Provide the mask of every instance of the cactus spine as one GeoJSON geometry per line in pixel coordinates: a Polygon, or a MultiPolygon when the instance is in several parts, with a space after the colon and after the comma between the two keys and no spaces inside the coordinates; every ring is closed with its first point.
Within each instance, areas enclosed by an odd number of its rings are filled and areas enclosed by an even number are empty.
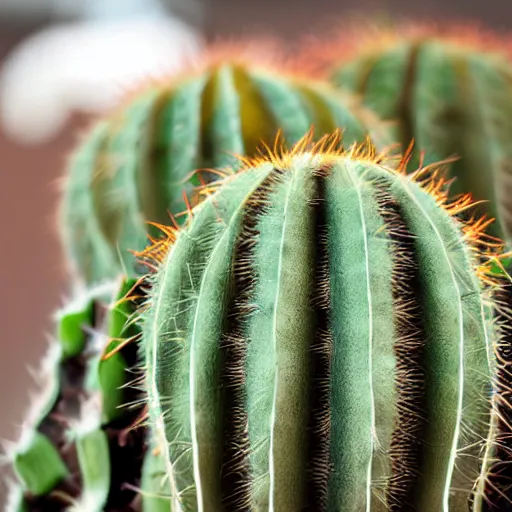
{"type": "Polygon", "coordinates": [[[512,68],[509,62],[496,51],[487,51],[482,39],[482,49],[461,32],[461,42],[457,45],[457,33],[448,33],[438,37],[426,29],[417,28],[414,36],[400,38],[400,28],[391,37],[384,33],[383,38],[388,36],[388,42],[367,51],[353,54],[346,62],[331,66],[331,81],[338,86],[362,96],[363,102],[384,119],[397,121],[398,138],[406,149],[414,138],[417,152],[424,151],[425,165],[452,156],[461,157],[451,165],[451,174],[456,180],[451,193],[472,193],[476,200],[488,202],[480,210],[499,220],[489,229],[492,235],[510,238],[512,234],[512,214],[510,201],[512,149],[512,68]]]}
{"type": "Polygon", "coordinates": [[[196,210],[188,227],[144,252],[143,256],[161,261],[159,269],[151,279],[152,291],[143,326],[150,413],[166,457],[174,511],[271,510],[287,512],[303,510],[457,512],[482,511],[490,492],[487,482],[493,464],[481,454],[492,452],[498,439],[492,395],[497,335],[485,296],[486,286],[476,262],[471,241],[481,237],[483,223],[464,224],[454,216],[469,205],[467,197],[449,206],[442,182],[421,182],[422,170],[411,177],[392,170],[360,150],[337,154],[305,152],[300,144],[291,155],[257,162],[222,183],[196,210]]]}
{"type": "Polygon", "coordinates": [[[235,61],[226,60],[208,67],[201,72],[166,84],[155,85],[138,94],[116,114],[95,126],[71,160],[61,208],[63,241],[70,260],[79,274],[90,283],[108,279],[125,270],[132,277],[138,271],[128,250],[142,250],[147,244],[148,221],[169,224],[169,213],[175,215],[187,209],[182,192],[190,193],[199,178],[190,176],[198,169],[216,168],[215,172],[199,174],[208,182],[218,177],[219,169],[228,168],[236,163],[233,153],[254,157],[262,143],[272,143],[279,130],[288,143],[294,143],[314,126],[317,134],[324,134],[338,128],[345,129],[344,144],[363,140],[370,135],[377,146],[382,147],[392,142],[386,130],[372,114],[363,108],[350,96],[340,94],[327,85],[279,76],[235,61]]]}
{"type": "Polygon", "coordinates": [[[11,455],[18,482],[12,490],[9,512],[25,510],[71,510],[97,512],[120,510],[153,512],[161,500],[157,496],[156,487],[160,485],[161,476],[154,473],[155,456],[148,445],[146,427],[130,428],[141,411],[141,390],[133,371],[137,361],[137,346],[129,341],[138,335],[138,327],[132,322],[135,302],[121,300],[134,285],[134,281],[126,280],[120,287],[117,281],[93,288],[59,312],[57,322],[57,342],[52,345],[43,369],[43,376],[50,386],[33,409],[33,417],[28,419],[20,442],[12,447],[11,455]],[[153,496],[142,509],[136,488],[152,488],[153,496]],[[109,358],[102,357],[111,351],[109,358]]]}

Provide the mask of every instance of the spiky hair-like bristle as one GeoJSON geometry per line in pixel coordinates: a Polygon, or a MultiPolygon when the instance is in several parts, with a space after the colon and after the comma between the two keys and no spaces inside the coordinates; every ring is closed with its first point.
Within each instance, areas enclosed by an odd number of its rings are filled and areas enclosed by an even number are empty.
{"type": "MultiPolygon", "coordinates": [[[[471,215],[461,218],[461,214],[470,212],[482,202],[474,200],[471,193],[456,196],[450,195],[450,187],[454,179],[448,177],[449,167],[453,162],[452,158],[420,167],[412,171],[408,167],[414,143],[413,141],[403,156],[397,155],[395,143],[378,150],[369,137],[362,143],[355,143],[346,148],[343,144],[343,134],[340,129],[316,139],[313,130],[311,130],[289,148],[285,145],[282,134],[278,133],[272,146],[263,145],[254,157],[235,155],[240,162],[237,173],[219,173],[218,181],[197,186],[196,193],[206,198],[212,196],[216,191],[237,179],[239,174],[259,166],[270,164],[277,168],[288,168],[295,157],[306,154],[315,157],[320,157],[320,166],[327,166],[337,158],[344,157],[383,166],[389,173],[408,177],[434,199],[437,205],[442,208],[460,224],[465,241],[476,255],[477,262],[475,269],[481,279],[489,279],[489,284],[494,283],[495,267],[504,268],[500,262],[510,257],[512,253],[504,251],[505,244],[502,240],[487,233],[488,228],[496,220],[486,215],[471,215]]],[[[159,233],[157,236],[149,236],[149,245],[141,251],[132,251],[135,257],[152,273],[160,267],[180,232],[180,227],[173,216],[169,216],[168,224],[151,223],[159,233]]],[[[176,216],[185,217],[184,226],[188,227],[193,219],[195,209],[189,208],[176,216]]]]}

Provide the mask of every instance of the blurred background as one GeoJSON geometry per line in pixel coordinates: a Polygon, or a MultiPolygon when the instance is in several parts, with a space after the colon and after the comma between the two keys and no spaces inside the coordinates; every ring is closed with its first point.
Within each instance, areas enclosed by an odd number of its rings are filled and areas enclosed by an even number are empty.
{"type": "MultiPolygon", "coordinates": [[[[1,293],[0,304],[0,439],[15,440],[31,393],[38,389],[27,368],[37,366],[39,358],[45,352],[52,333],[52,312],[61,305],[68,291],[55,220],[59,183],[68,156],[83,127],[95,116],[109,108],[123,91],[142,76],[177,71],[183,59],[194,55],[209,41],[235,36],[273,35],[281,38],[291,47],[306,34],[320,32],[334,21],[355,15],[476,21],[490,28],[512,31],[512,2],[508,0],[416,0],[209,0],[0,0],[0,222],[2,233],[0,245],[1,293]]],[[[5,491],[0,482],[0,506],[5,498],[5,491]]]]}

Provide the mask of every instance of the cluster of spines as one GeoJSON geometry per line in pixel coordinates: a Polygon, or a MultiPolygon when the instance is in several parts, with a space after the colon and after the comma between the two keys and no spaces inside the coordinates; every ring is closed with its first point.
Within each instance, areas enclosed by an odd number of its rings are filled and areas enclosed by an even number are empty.
{"type": "MultiPolygon", "coordinates": [[[[416,236],[409,231],[387,181],[381,177],[372,183],[378,208],[384,222],[393,259],[393,303],[396,312],[397,358],[396,382],[398,418],[389,451],[393,474],[385,487],[376,484],[377,499],[386,500],[391,510],[402,510],[403,505],[414,499],[414,482],[418,478],[423,442],[409,443],[415,435],[421,438],[428,422],[423,413],[425,405],[424,371],[421,364],[425,346],[421,306],[413,299],[418,290],[418,264],[413,257],[416,236]]],[[[223,413],[222,483],[221,502],[238,510],[249,510],[253,499],[254,485],[251,462],[253,449],[247,436],[247,382],[246,367],[248,344],[248,323],[255,312],[254,289],[258,280],[254,266],[254,254],[260,234],[256,226],[272,207],[273,186],[281,182],[286,168],[295,158],[288,155],[284,159],[274,158],[272,170],[247,199],[239,236],[233,251],[233,278],[229,311],[219,344],[223,363],[220,378],[223,399],[229,404],[223,413]]],[[[328,329],[329,307],[329,279],[326,265],[328,237],[321,217],[323,199],[320,195],[309,198],[310,208],[316,208],[316,230],[318,240],[314,271],[318,284],[310,300],[318,321],[311,361],[311,378],[315,385],[315,402],[308,420],[310,443],[308,462],[310,507],[320,506],[327,510],[328,502],[327,483],[332,470],[329,460],[329,435],[330,413],[325,406],[329,401],[328,369],[331,364],[332,336],[328,329]]],[[[179,459],[172,471],[180,474],[175,491],[175,500],[179,507],[199,506],[201,511],[208,501],[201,502],[211,486],[200,490],[197,445],[188,446],[184,440],[172,439],[170,453],[182,442],[179,459]],[[186,471],[189,463],[194,465],[195,479],[185,492],[182,472],[186,471]]],[[[480,261],[473,269],[484,284],[494,284],[494,279],[488,275],[488,264],[480,264],[487,259],[497,259],[481,250],[497,241],[485,237],[486,220],[455,223],[460,231],[459,239],[447,248],[448,253],[466,246],[466,262],[470,267],[474,255],[480,261]]],[[[410,180],[411,184],[415,179],[432,196],[439,207],[455,217],[471,207],[472,200],[467,196],[449,204],[446,183],[429,169],[421,169],[410,180]]],[[[164,259],[183,233],[167,228],[168,240],[160,240],[139,256],[152,260],[151,266],[161,269],[150,280],[156,287],[153,298],[161,293],[164,259]]],[[[161,389],[152,388],[149,399],[160,403],[159,434],[165,438],[166,422],[172,411],[172,399],[161,389]]],[[[163,359],[179,364],[179,358],[187,339],[185,332],[176,327],[181,346],[167,347],[159,368],[148,368],[149,374],[161,380],[165,371],[163,359]]],[[[201,264],[191,262],[189,279],[191,290],[185,294],[187,306],[175,314],[186,314],[185,309],[192,308],[199,292],[194,284],[205,269],[205,261],[201,264]]],[[[234,221],[218,210],[207,247],[216,239],[216,232],[234,221]]],[[[331,154],[319,161],[317,172],[319,187],[336,155],[331,154]]],[[[224,182],[207,187],[206,194],[224,190],[240,177],[228,177],[224,182]]],[[[364,152],[356,148],[349,153],[343,153],[344,158],[364,158],[364,152]]],[[[468,457],[479,458],[478,448],[462,446],[458,450],[469,451],[468,457]]],[[[457,482],[467,488],[467,479],[459,474],[457,482]]],[[[193,238],[193,219],[185,231],[193,238]]],[[[402,161],[397,174],[405,172],[407,161],[402,161]]],[[[366,155],[366,161],[381,162],[374,155],[366,155]]],[[[475,464],[471,463],[471,477],[475,477],[475,464]]],[[[219,198],[211,200],[219,206],[223,201],[219,198]]],[[[251,163],[246,161],[246,169],[250,175],[251,163]]],[[[192,213],[201,217],[202,207],[192,213]]],[[[163,337],[173,337],[173,332],[166,332],[163,337]]],[[[492,498],[486,490],[484,501],[492,498]]],[[[186,349],[184,357],[192,357],[186,349]]],[[[469,433],[461,431],[462,439],[469,433]]],[[[150,350],[161,350],[156,345],[150,350]]],[[[260,159],[256,165],[265,165],[260,159]]]]}

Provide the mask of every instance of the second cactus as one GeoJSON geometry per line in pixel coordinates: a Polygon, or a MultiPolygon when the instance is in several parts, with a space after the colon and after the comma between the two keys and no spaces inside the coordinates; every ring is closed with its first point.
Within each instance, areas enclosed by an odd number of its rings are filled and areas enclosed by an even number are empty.
{"type": "Polygon", "coordinates": [[[124,279],[120,288],[117,280],[85,292],[59,312],[57,339],[53,344],[41,376],[49,385],[48,390],[42,394],[25,423],[20,441],[12,446],[9,454],[17,481],[12,487],[6,512],[63,511],[109,512],[122,510],[128,512],[166,510],[168,492],[162,482],[161,458],[154,453],[149,431],[136,421],[143,412],[142,391],[139,384],[140,377],[135,373],[138,349],[136,343],[131,343],[138,335],[138,328],[133,322],[134,301],[124,299],[136,283],[124,279]]]}
{"type": "Polygon", "coordinates": [[[214,168],[218,171],[202,173],[205,181],[211,181],[238,162],[236,155],[255,156],[264,143],[271,144],[280,130],[286,143],[293,144],[314,126],[316,134],[322,135],[340,127],[344,132],[344,144],[349,145],[356,141],[362,142],[368,135],[381,148],[391,143],[387,130],[374,115],[348,95],[342,95],[328,85],[284,76],[229,59],[207,67],[199,73],[150,87],[138,94],[114,115],[96,126],[72,158],[66,182],[61,213],[61,223],[64,244],[75,271],[89,283],[111,278],[124,270],[130,277],[138,274],[129,250],[142,250],[147,244],[148,221],[166,224],[170,222],[169,214],[181,214],[187,207],[182,193],[192,193],[194,182],[192,176],[196,170],[214,168]]]}
{"type": "Polygon", "coordinates": [[[367,49],[331,66],[331,79],[333,83],[362,97],[364,103],[385,119],[397,121],[398,137],[405,150],[414,138],[417,154],[424,151],[424,165],[450,157],[460,158],[451,165],[450,175],[455,179],[451,193],[471,193],[476,200],[487,202],[479,210],[499,220],[489,229],[492,235],[512,239],[512,204],[510,197],[512,182],[512,65],[503,55],[498,41],[492,52],[475,34],[472,41],[462,30],[459,40],[457,30],[438,37],[435,32],[418,27],[416,35],[402,38],[398,27],[383,45],[373,44],[367,49]]]}

